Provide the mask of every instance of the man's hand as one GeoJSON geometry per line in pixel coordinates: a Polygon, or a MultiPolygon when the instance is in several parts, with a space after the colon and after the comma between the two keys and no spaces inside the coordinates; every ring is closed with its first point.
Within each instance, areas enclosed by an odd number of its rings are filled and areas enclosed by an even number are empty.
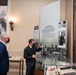
{"type": "Polygon", "coordinates": [[[38,48],[43,48],[43,45],[42,45],[38,48]]]}
{"type": "Polygon", "coordinates": [[[36,55],[34,54],[33,53],[32,58],[36,58],[36,55]]]}

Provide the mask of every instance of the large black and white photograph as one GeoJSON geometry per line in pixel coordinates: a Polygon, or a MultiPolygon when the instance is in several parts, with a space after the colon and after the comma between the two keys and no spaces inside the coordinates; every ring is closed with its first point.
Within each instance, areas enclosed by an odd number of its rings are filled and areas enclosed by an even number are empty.
{"type": "Polygon", "coordinates": [[[60,21],[59,24],[59,29],[58,40],[59,44],[58,42],[58,47],[61,48],[66,48],[67,42],[67,21],[60,21]]]}
{"type": "Polygon", "coordinates": [[[6,33],[6,31],[7,19],[7,6],[0,6],[0,38],[1,36],[2,35],[6,33]]]}
{"type": "Polygon", "coordinates": [[[64,34],[66,34],[65,30],[61,30],[60,32],[59,30],[59,39],[58,43],[59,41],[59,46],[65,47],[66,43],[66,35],[64,34]]]}
{"type": "Polygon", "coordinates": [[[41,8],[40,13],[40,24],[39,28],[40,32],[40,43],[38,44],[42,44],[44,46],[42,50],[43,51],[40,51],[38,56],[36,57],[40,59],[37,60],[39,60],[39,64],[40,63],[42,64],[39,66],[43,68],[44,67],[44,63],[42,63],[40,62],[43,62],[45,59],[43,58],[51,58],[54,51],[57,51],[58,47],[58,24],[60,20],[60,3],[61,2],[57,1],[55,2],[54,2],[41,8]],[[54,8],[55,9],[56,7],[56,10],[51,10],[54,8]],[[54,18],[53,15],[53,14],[55,14],[54,18]],[[42,61],[41,60],[42,58],[42,61]]]}

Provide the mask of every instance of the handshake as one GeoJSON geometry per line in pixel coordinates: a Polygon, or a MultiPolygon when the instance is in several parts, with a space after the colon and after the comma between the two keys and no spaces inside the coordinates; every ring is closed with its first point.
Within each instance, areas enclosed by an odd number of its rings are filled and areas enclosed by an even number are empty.
{"type": "Polygon", "coordinates": [[[34,54],[33,53],[32,58],[36,58],[36,55],[34,54]]]}

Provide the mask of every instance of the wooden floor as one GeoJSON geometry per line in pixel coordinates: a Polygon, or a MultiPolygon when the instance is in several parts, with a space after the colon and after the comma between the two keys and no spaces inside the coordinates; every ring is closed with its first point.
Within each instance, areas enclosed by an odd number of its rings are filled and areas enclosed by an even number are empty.
{"type": "Polygon", "coordinates": [[[35,75],[44,75],[44,71],[39,70],[35,70],[35,75]]]}
{"type": "MultiPolygon", "coordinates": [[[[44,72],[39,70],[35,70],[35,75],[44,75],[44,72]]],[[[19,73],[17,72],[8,72],[8,74],[6,75],[19,75],[19,73]]],[[[25,74],[24,73],[24,75],[25,75],[25,74]]]]}
{"type": "Polygon", "coordinates": [[[6,75],[19,75],[19,73],[17,72],[10,72],[6,75]]]}

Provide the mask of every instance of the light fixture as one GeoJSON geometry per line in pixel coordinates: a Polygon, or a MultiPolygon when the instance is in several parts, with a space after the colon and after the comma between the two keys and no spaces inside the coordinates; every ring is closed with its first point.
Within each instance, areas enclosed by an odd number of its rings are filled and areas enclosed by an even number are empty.
{"type": "Polygon", "coordinates": [[[14,29],[14,22],[12,20],[9,22],[11,31],[15,30],[14,29]]]}

